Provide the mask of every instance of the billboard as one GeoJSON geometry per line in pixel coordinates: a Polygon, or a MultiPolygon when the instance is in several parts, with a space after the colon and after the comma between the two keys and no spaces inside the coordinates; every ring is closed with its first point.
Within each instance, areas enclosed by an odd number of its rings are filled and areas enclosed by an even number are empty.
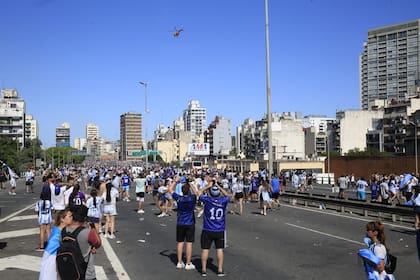
{"type": "Polygon", "coordinates": [[[193,143],[188,145],[188,154],[192,156],[208,156],[210,153],[210,147],[209,143],[193,143]]]}

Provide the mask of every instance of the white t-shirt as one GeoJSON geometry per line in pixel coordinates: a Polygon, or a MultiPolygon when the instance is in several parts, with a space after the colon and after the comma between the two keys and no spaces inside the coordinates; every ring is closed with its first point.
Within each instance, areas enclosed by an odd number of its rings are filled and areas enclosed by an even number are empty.
{"type": "Polygon", "coordinates": [[[74,188],[72,185],[71,187],[65,190],[64,193],[64,199],[66,207],[68,204],[69,206],[69,198],[72,192],[73,192],[73,188],[74,188]]]}
{"type": "Polygon", "coordinates": [[[66,187],[65,186],[59,187],[58,185],[57,191],[58,189],[58,194],[55,193],[56,187],[54,184],[50,184],[51,195],[51,199],[52,209],[57,210],[64,210],[65,208],[65,199],[64,192],[66,191],[66,187]]]}

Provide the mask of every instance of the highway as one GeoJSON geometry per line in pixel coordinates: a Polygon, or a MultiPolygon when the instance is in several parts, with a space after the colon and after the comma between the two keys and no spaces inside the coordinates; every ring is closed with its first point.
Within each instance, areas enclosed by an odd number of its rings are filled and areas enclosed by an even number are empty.
{"type": "MultiPolygon", "coordinates": [[[[365,279],[362,266],[356,255],[357,250],[364,247],[362,241],[365,234],[365,225],[369,220],[350,214],[342,215],[335,212],[285,204],[263,216],[259,214],[257,203],[246,203],[243,216],[235,214],[227,214],[227,247],[225,251],[225,269],[227,279],[350,279],[365,279]]],[[[102,247],[96,257],[98,279],[200,279],[200,238],[202,219],[197,218],[196,241],[193,247],[193,262],[198,270],[189,271],[176,269],[175,216],[159,218],[156,206],[151,204],[151,196],[146,196],[145,214],[136,213],[136,201],[117,203],[118,210],[116,239],[105,239],[102,247]]],[[[42,253],[35,251],[38,239],[36,216],[30,206],[34,204],[41,188],[37,188],[38,194],[30,195],[21,194],[24,186],[18,185],[18,196],[9,196],[5,190],[0,191],[0,206],[2,210],[0,218],[0,242],[8,242],[7,247],[0,251],[0,278],[5,279],[38,279],[36,265],[42,253]],[[19,261],[31,265],[22,265],[19,261]]],[[[414,229],[408,226],[386,223],[387,245],[398,258],[398,266],[395,275],[397,279],[417,279],[417,269],[419,262],[417,256],[414,229]]],[[[216,261],[215,250],[211,250],[208,268],[208,278],[216,278],[216,261]]]]}

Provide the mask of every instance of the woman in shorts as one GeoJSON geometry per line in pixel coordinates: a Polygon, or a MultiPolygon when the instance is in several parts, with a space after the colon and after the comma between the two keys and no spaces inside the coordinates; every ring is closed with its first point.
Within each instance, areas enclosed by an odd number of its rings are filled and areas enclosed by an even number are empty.
{"type": "Polygon", "coordinates": [[[103,198],[102,196],[104,206],[103,207],[103,213],[106,219],[105,225],[104,227],[105,237],[107,238],[114,239],[115,237],[115,217],[117,214],[116,203],[118,196],[119,198],[119,193],[117,189],[113,186],[114,185],[110,182],[106,184],[106,191],[103,195],[103,198]]]}
{"type": "Polygon", "coordinates": [[[239,214],[242,215],[243,211],[243,206],[244,190],[243,181],[238,179],[232,186],[232,189],[234,201],[234,210],[230,212],[233,214],[235,213],[238,205],[239,205],[239,214]]]}

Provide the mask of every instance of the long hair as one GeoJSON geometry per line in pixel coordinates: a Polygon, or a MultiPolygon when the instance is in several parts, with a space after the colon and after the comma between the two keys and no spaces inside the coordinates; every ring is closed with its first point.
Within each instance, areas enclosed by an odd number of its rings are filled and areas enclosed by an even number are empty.
{"type": "Polygon", "coordinates": [[[384,229],[384,225],[379,221],[373,221],[366,224],[366,230],[375,231],[377,232],[377,237],[378,241],[386,247],[386,239],[384,229]]]}
{"type": "Polygon", "coordinates": [[[106,201],[109,202],[111,201],[111,190],[113,186],[112,183],[107,183],[106,186],[106,201]]]}
{"type": "Polygon", "coordinates": [[[97,195],[97,191],[96,189],[92,189],[90,193],[90,194],[93,199],[93,203],[95,208],[97,207],[97,199],[96,201],[97,195]]]}

